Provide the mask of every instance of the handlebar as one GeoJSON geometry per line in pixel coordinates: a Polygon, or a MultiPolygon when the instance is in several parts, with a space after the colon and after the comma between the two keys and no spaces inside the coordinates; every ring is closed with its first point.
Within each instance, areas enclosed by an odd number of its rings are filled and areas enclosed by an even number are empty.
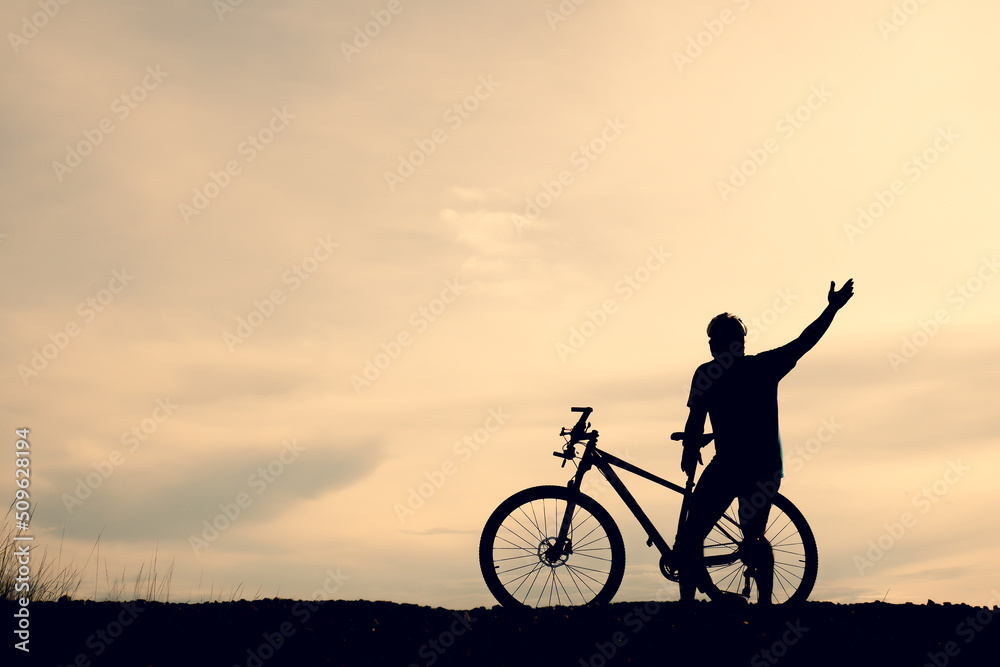
{"type": "MultiPolygon", "coordinates": [[[[563,466],[565,466],[566,461],[574,459],[576,455],[574,444],[588,439],[592,444],[596,442],[598,435],[597,431],[587,431],[590,425],[586,420],[593,411],[592,407],[571,407],[571,411],[581,413],[580,417],[576,424],[569,431],[565,427],[561,427],[560,436],[571,436],[561,452],[553,452],[554,456],[564,459],[563,466]]],[[[714,433],[697,433],[687,434],[683,432],[675,432],[670,435],[670,439],[676,441],[682,441],[686,439],[691,443],[703,447],[714,439],[714,433]]]]}
{"type": "Polygon", "coordinates": [[[587,419],[594,410],[590,407],[572,407],[570,411],[582,413],[577,423],[568,431],[563,427],[560,433],[561,436],[570,435],[570,444],[581,441],[587,437],[587,429],[589,426],[587,419]]]}
{"type": "Polygon", "coordinates": [[[576,455],[575,444],[588,438],[592,443],[597,441],[598,431],[587,431],[590,425],[586,420],[593,411],[592,407],[572,407],[570,411],[582,413],[576,424],[569,431],[564,427],[561,428],[560,435],[565,436],[569,435],[570,439],[566,444],[562,452],[553,452],[554,456],[564,459],[562,466],[565,466],[566,461],[574,459],[576,455]]]}
{"type": "MultiPolygon", "coordinates": [[[[591,426],[586,420],[593,411],[592,407],[571,407],[571,411],[581,413],[580,417],[575,425],[569,430],[562,428],[560,434],[562,436],[570,435],[570,445],[580,441],[587,437],[587,429],[591,426]]],[[[692,434],[687,438],[693,442],[697,442],[701,448],[706,445],[714,439],[714,433],[705,433],[703,434],[692,434]]],[[[670,435],[671,440],[678,441],[683,441],[686,436],[685,432],[675,432],[670,435]]]]}

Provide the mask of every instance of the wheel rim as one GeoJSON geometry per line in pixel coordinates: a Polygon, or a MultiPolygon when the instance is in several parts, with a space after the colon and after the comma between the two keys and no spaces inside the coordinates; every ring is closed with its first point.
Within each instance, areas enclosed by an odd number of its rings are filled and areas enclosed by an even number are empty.
{"type": "Polygon", "coordinates": [[[519,603],[530,606],[562,605],[573,606],[590,603],[603,590],[611,576],[613,564],[613,546],[604,526],[587,508],[579,505],[575,508],[565,548],[558,549],[557,536],[567,503],[562,499],[542,498],[524,502],[511,511],[499,524],[491,547],[495,572],[501,586],[519,603]]]}

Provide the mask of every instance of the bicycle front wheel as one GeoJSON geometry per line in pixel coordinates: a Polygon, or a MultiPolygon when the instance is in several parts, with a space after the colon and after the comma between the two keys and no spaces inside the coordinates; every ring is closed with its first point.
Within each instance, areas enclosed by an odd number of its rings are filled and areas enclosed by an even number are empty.
{"type": "Polygon", "coordinates": [[[735,500],[713,528],[704,544],[704,561],[713,582],[721,591],[746,595],[751,602],[759,602],[762,594],[773,604],[805,602],[812,590],[818,573],[818,553],[815,538],[802,513],[785,497],[777,494],[773,499],[764,536],[764,545],[757,544],[745,539],[739,523],[739,503],[735,500]],[[765,591],[770,587],[770,595],[765,591]]]}
{"type": "Polygon", "coordinates": [[[589,496],[562,486],[538,486],[518,492],[500,504],[487,521],[480,540],[479,557],[482,574],[490,591],[502,605],[512,607],[574,606],[608,603],[617,591],[623,578],[625,563],[625,547],[620,531],[608,512],[589,496]],[[559,550],[557,543],[559,532],[570,505],[572,505],[566,546],[559,550]]]}

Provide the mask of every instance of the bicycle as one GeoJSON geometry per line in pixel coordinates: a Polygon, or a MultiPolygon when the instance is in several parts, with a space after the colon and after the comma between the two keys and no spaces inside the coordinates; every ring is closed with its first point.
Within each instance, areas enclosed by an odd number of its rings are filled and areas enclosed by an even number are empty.
{"type": "MultiPolygon", "coordinates": [[[[671,548],[615,472],[616,467],[684,495],[677,530],[682,528],[694,483],[693,472],[683,488],[597,448],[598,430],[590,430],[589,416],[593,408],[572,407],[571,411],[583,413],[572,430],[561,429],[560,435],[570,437],[561,451],[553,455],[576,464],[577,470],[566,486],[538,486],[519,491],[502,502],[487,520],[479,544],[480,569],[488,588],[501,604],[508,607],[573,606],[610,603],[622,582],[625,568],[625,547],[621,532],[607,510],[580,490],[583,478],[593,468],[599,470],[628,507],[648,535],[647,546],[655,546],[660,553],[659,570],[670,581],[679,582],[675,550],[671,548]],[[586,445],[577,464],[576,444],[586,445]]],[[[815,539],[802,513],[784,496],[774,493],[765,538],[773,555],[771,604],[791,604],[805,601],[813,589],[819,565],[815,539]]],[[[705,541],[704,561],[714,585],[703,591],[712,599],[735,593],[752,602],[759,593],[758,578],[766,577],[771,564],[760,565],[760,548],[744,548],[737,503],[735,499],[705,541]]],[[[673,433],[671,439],[682,440],[684,433],[673,433]]],[[[713,435],[705,434],[705,445],[713,435]]],[[[750,502],[757,508],[765,503],[750,502]]]]}

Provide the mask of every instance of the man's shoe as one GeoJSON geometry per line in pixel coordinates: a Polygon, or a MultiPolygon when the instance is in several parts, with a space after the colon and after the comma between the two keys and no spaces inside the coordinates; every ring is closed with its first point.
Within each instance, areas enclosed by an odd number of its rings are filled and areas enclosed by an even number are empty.
{"type": "Polygon", "coordinates": [[[724,607],[733,609],[746,608],[749,604],[748,600],[740,594],[726,591],[718,590],[711,595],[712,602],[724,607]]]}
{"type": "Polygon", "coordinates": [[[706,582],[706,584],[699,586],[699,589],[709,597],[713,603],[718,603],[722,606],[733,607],[746,607],[749,603],[745,597],[737,593],[722,590],[712,582],[706,582]]]}

